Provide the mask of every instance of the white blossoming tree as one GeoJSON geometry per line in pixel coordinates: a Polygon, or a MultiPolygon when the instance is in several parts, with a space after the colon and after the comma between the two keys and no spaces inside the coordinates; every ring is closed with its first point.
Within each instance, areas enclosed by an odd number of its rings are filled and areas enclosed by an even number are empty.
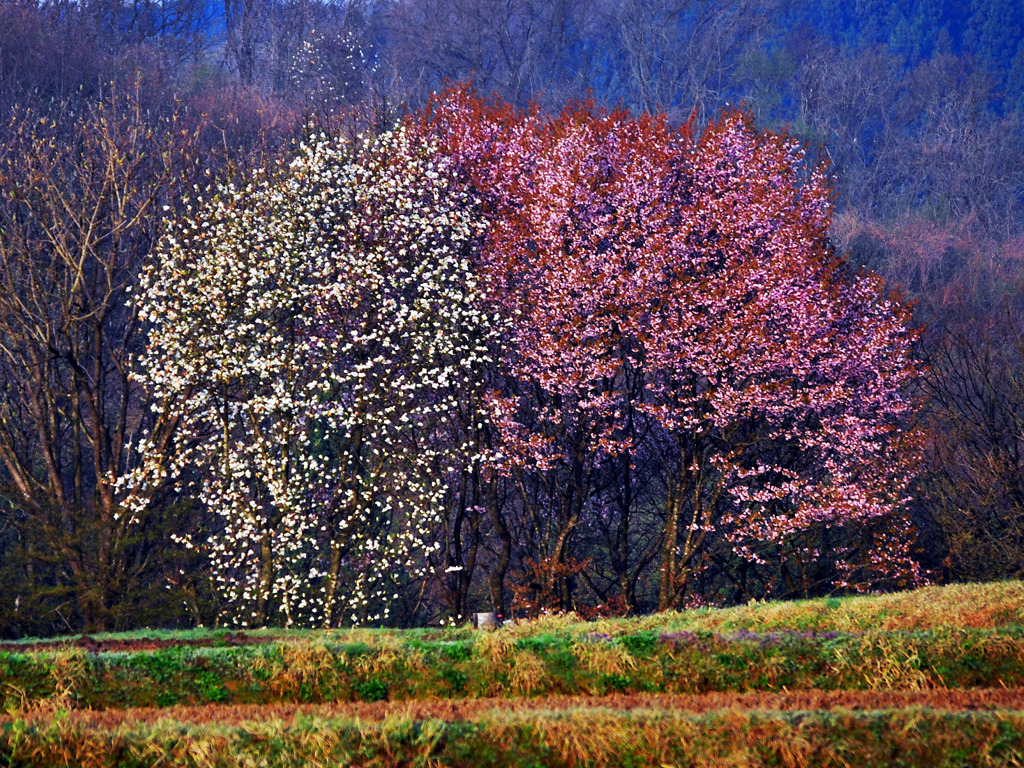
{"type": "Polygon", "coordinates": [[[273,620],[324,626],[385,619],[397,580],[424,569],[447,477],[474,460],[468,446],[452,442],[448,421],[467,397],[475,403],[486,356],[486,320],[478,309],[478,290],[468,259],[481,232],[470,202],[449,183],[445,161],[401,130],[348,142],[318,135],[302,146],[291,164],[240,189],[227,185],[211,200],[198,200],[190,218],[177,224],[141,277],[140,307],[152,327],[139,377],[178,426],[174,446],[142,445],[148,459],[130,491],[144,504],[148,490],[172,480],[191,487],[224,524],[208,541],[185,544],[208,546],[215,579],[235,624],[252,627],[273,620]]]}

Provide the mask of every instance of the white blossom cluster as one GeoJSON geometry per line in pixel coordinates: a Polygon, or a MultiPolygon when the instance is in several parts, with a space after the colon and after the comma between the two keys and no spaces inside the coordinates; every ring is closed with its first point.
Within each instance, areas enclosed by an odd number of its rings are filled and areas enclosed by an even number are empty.
{"type": "Polygon", "coordinates": [[[303,144],[288,168],[259,176],[243,189],[225,185],[212,200],[201,200],[163,241],[141,278],[140,313],[153,327],[139,377],[168,415],[180,419],[174,450],[159,456],[156,445],[143,444],[147,462],[129,490],[140,501],[155,484],[175,480],[190,487],[224,524],[206,543],[217,584],[231,610],[227,618],[245,627],[282,617],[288,624],[330,625],[383,621],[398,580],[420,574],[434,545],[429,538],[446,491],[445,477],[474,460],[470,447],[452,439],[447,423],[462,403],[478,401],[490,334],[468,258],[483,232],[472,203],[450,185],[447,165],[432,146],[415,145],[402,128],[378,137],[346,141],[318,135],[303,144]]]}

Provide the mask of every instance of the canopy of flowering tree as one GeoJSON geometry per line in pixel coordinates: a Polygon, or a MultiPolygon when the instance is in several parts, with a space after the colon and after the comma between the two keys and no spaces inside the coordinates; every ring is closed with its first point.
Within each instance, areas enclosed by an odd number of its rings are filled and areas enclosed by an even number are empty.
{"type": "Polygon", "coordinates": [[[288,167],[257,179],[243,189],[225,187],[211,200],[196,200],[192,216],[177,225],[143,275],[140,302],[153,327],[141,377],[164,407],[180,418],[179,437],[171,455],[143,446],[152,455],[147,471],[135,479],[135,494],[162,476],[198,477],[202,501],[221,516],[224,525],[209,540],[216,579],[240,624],[262,624],[275,611],[293,621],[325,623],[382,619],[396,580],[415,572],[433,546],[431,530],[444,489],[443,474],[465,458],[464,446],[441,437],[446,417],[466,397],[486,359],[489,322],[478,310],[476,281],[469,268],[468,253],[480,230],[466,199],[447,182],[447,160],[399,131],[351,142],[312,136],[288,167]]]}
{"type": "MultiPolygon", "coordinates": [[[[535,111],[521,113],[458,88],[437,99],[420,121],[420,131],[439,140],[469,189],[481,198],[490,225],[479,262],[489,310],[509,320],[499,362],[509,384],[490,398],[503,471],[519,478],[525,504],[543,508],[551,567],[566,561],[574,529],[591,519],[617,518],[624,532],[646,496],[636,469],[652,454],[663,492],[661,606],[677,604],[714,545],[754,563],[790,550],[807,562],[824,554],[809,543],[824,528],[883,522],[886,534],[857,561],[850,551],[828,553],[840,561],[837,582],[919,578],[899,514],[917,458],[917,440],[904,429],[915,407],[908,388],[920,374],[912,358],[907,308],[883,294],[879,277],[849,273],[827,244],[831,196],[822,169],[809,167],[799,146],[787,137],[756,130],[745,112],[725,114],[695,139],[690,125],[674,130],[662,119],[574,104],[553,118],[535,111]],[[524,475],[550,476],[528,492],[524,475]]],[[[618,536],[620,579],[633,578],[626,532],[618,536]]]]}

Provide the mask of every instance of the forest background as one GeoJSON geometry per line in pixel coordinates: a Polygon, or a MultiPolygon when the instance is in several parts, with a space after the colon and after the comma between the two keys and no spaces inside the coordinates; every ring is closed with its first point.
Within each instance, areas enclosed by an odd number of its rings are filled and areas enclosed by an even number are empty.
{"type": "MultiPolygon", "coordinates": [[[[1024,566],[1024,442],[1024,238],[1024,14],[1016,2],[695,2],[659,0],[304,2],[23,3],[4,0],[0,14],[0,353],[0,632],[3,636],[214,623],[225,609],[203,551],[180,543],[186,533],[202,537],[220,524],[193,496],[169,486],[138,522],[122,508],[116,484],[138,464],[131,446],[143,429],[156,442],[174,440],[174,424],[151,410],[145,390],[129,373],[145,346],[145,327],[129,297],[169,220],[188,213],[186,198],[218,179],[240,178],[294,152],[311,122],[340,135],[384,131],[448,83],[466,80],[516,106],[558,110],[569,100],[591,98],[599,105],[665,113],[675,126],[692,120],[698,132],[725,109],[745,103],[759,128],[790,131],[816,160],[827,161],[837,204],[829,239],[852,267],[872,269],[913,301],[913,324],[922,328],[917,353],[925,365],[920,420],[924,457],[907,508],[917,533],[916,558],[935,581],[1021,577],[1024,566]]],[[[633,605],[619,601],[610,547],[598,527],[576,535],[574,551],[554,568],[528,531],[526,512],[510,501],[497,519],[452,505],[432,532],[439,544],[422,573],[410,574],[389,621],[405,625],[463,616],[508,600],[508,609],[651,610],[659,606],[657,557],[633,562],[633,605]]],[[[688,600],[713,604],[820,594],[834,589],[835,558],[803,563],[791,556],[754,564],[725,550],[713,552],[695,575],[688,600]]],[[[653,553],[666,523],[656,510],[636,525],[653,553]]],[[[858,542],[831,540],[829,546],[845,551],[858,542]]]]}

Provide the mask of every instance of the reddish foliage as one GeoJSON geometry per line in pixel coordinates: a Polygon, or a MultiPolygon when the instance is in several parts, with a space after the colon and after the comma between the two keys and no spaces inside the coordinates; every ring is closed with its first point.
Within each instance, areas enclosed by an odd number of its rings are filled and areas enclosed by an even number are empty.
{"type": "MultiPolygon", "coordinates": [[[[570,608],[565,577],[572,537],[588,514],[629,520],[641,495],[636,470],[645,454],[653,455],[665,493],[661,606],[678,605],[711,551],[730,551],[756,565],[792,557],[802,564],[821,558],[820,530],[871,524],[877,545],[836,550],[839,585],[913,583],[921,579],[909,549],[914,534],[898,515],[919,453],[918,441],[903,428],[915,407],[906,390],[920,374],[909,352],[915,339],[900,299],[883,296],[880,277],[849,274],[827,244],[831,197],[821,169],[806,167],[801,149],[786,136],[757,131],[746,112],[727,113],[695,140],[690,125],[673,130],[663,118],[596,109],[592,103],[573,103],[555,118],[479,99],[467,88],[456,88],[434,101],[417,127],[439,140],[479,199],[491,224],[480,262],[491,310],[506,322],[502,364],[505,385],[489,399],[500,442],[497,467],[515,480],[544,550],[537,562],[550,563],[550,579],[562,582],[560,608],[570,608]],[[601,472],[611,493],[602,499],[596,480],[601,472]]],[[[620,534],[619,580],[629,581],[628,545],[620,534]]]]}
{"type": "MultiPolygon", "coordinates": [[[[512,585],[513,598],[512,607],[513,615],[535,618],[545,613],[556,612],[560,609],[559,581],[577,576],[592,566],[592,559],[581,562],[573,558],[568,558],[566,562],[558,562],[550,558],[538,561],[527,558],[524,563],[522,572],[513,574],[512,585]]],[[[592,618],[598,614],[585,615],[584,618],[592,618]]]]}

